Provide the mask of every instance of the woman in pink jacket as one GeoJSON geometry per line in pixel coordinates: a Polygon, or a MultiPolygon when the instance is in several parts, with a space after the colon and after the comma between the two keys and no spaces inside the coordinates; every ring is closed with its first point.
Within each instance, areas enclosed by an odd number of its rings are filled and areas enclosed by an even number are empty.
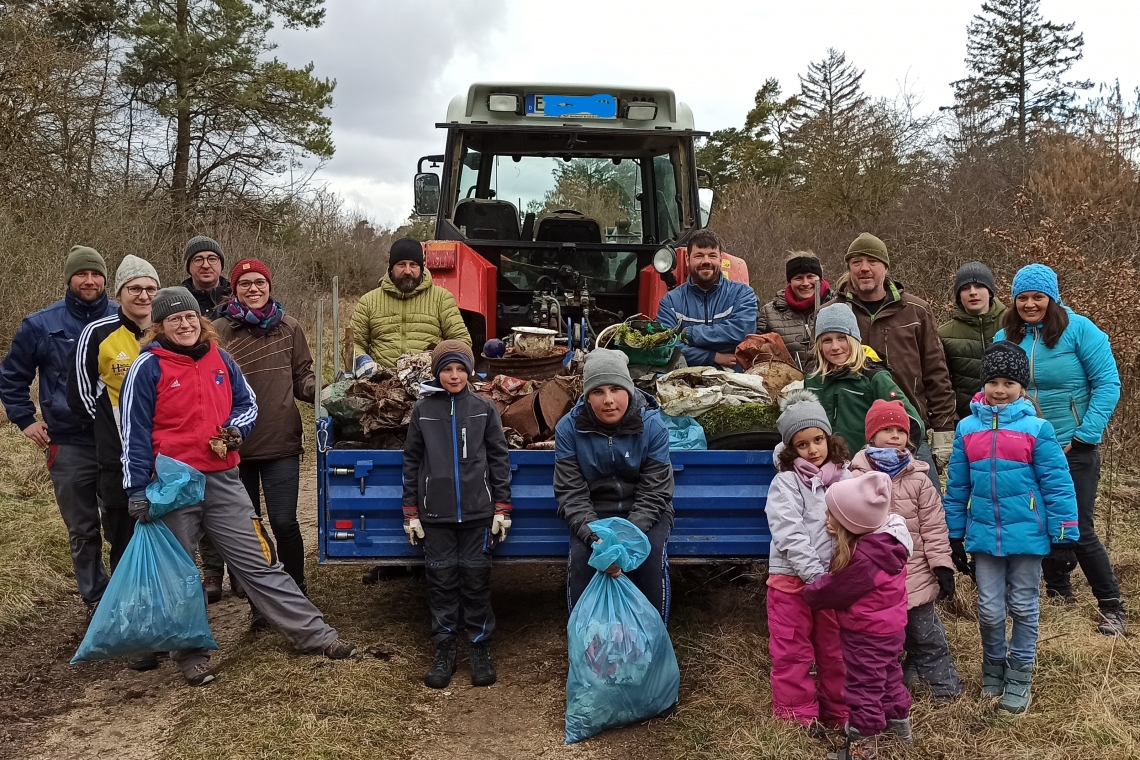
{"type": "Polygon", "coordinates": [[[909,418],[901,401],[888,402],[880,399],[873,403],[866,417],[865,434],[869,445],[857,453],[850,466],[856,475],[872,471],[884,472],[892,478],[893,494],[891,512],[905,519],[913,544],[913,550],[907,566],[908,611],[903,669],[905,682],[908,686],[920,679],[929,685],[936,702],[949,702],[961,694],[963,686],[955,667],[945,631],[935,608],[935,600],[951,598],[955,593],[954,572],[947,525],[941,497],[928,476],[928,465],[912,456],[907,448],[909,440],[909,418]]]}

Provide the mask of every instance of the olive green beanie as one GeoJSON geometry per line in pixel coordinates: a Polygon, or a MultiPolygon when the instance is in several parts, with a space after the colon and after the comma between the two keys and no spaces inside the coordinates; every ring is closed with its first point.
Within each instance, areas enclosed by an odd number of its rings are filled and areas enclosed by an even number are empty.
{"type": "Polygon", "coordinates": [[[107,275],[107,268],[103,257],[94,248],[78,245],[74,245],[67,256],[64,270],[65,282],[69,283],[71,278],[79,272],[87,270],[96,271],[102,274],[106,281],[107,275]]]}
{"type": "Polygon", "coordinates": [[[881,239],[869,233],[863,232],[850,245],[844,260],[849,263],[851,259],[857,256],[867,256],[877,259],[889,268],[890,262],[887,248],[881,239]]]}

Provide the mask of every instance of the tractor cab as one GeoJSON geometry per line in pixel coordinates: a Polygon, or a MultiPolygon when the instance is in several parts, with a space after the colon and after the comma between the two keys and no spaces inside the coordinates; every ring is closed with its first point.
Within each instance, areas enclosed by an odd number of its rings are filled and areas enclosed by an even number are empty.
{"type": "Polygon", "coordinates": [[[582,346],[605,327],[640,313],[654,315],[661,296],[687,274],[683,256],[676,255],[689,234],[706,224],[713,191],[701,188],[694,155],[695,132],[691,110],[668,89],[565,85],[476,84],[449,104],[446,122],[436,125],[447,133],[445,153],[421,158],[415,181],[415,212],[436,218],[434,239],[425,244],[426,262],[435,282],[453,292],[478,348],[487,337],[502,337],[519,325],[554,328],[572,347],[582,346]]]}

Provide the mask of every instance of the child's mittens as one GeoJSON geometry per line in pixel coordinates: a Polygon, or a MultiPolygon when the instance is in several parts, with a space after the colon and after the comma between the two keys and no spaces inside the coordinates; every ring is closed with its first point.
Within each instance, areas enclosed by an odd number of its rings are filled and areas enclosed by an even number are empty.
{"type": "Polygon", "coordinates": [[[936,567],[932,569],[938,581],[939,589],[938,600],[950,599],[954,597],[956,592],[956,586],[954,578],[954,571],[949,568],[943,567],[936,567]]]}
{"type": "Polygon", "coordinates": [[[962,573],[968,575],[972,575],[971,569],[969,563],[969,558],[965,548],[963,539],[950,539],[951,555],[952,562],[957,570],[962,573]]]}
{"type": "Polygon", "coordinates": [[[1074,550],[1072,544],[1052,544],[1050,553],[1048,556],[1053,571],[1060,573],[1070,573],[1077,567],[1078,561],[1074,550]]]}

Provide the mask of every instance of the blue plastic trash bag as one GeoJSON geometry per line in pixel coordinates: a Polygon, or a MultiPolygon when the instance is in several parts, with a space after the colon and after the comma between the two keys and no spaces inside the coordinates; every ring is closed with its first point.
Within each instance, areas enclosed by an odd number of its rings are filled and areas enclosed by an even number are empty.
{"type": "MultiPolygon", "coordinates": [[[[197,567],[166,525],[157,521],[136,524],[133,535],[108,584],[80,646],[71,662],[102,660],[138,653],[162,652],[196,648],[218,649],[207,620],[206,601],[197,567]]],[[[204,496],[204,476],[196,470],[176,460],[160,455],[156,459],[156,479],[146,488],[153,518],[159,517],[179,508],[201,502],[204,496]]]]}
{"type": "Polygon", "coordinates": [[[659,613],[625,574],[643,562],[650,552],[649,540],[635,525],[621,518],[609,518],[589,524],[602,543],[595,545],[589,564],[600,570],[616,563],[624,572],[616,578],[599,571],[589,583],[571,613],[567,628],[569,659],[565,729],[565,744],[575,743],[608,729],[651,718],[667,710],[677,701],[680,678],[677,660],[665,625],[659,613]]]}
{"type": "Polygon", "coordinates": [[[694,418],[685,416],[672,417],[661,413],[661,418],[664,422],[669,433],[669,449],[674,450],[707,450],[707,443],[705,433],[702,427],[694,418]]]}
{"type": "Polygon", "coordinates": [[[152,518],[158,518],[179,508],[196,504],[204,500],[205,478],[202,473],[178,460],[160,454],[156,456],[155,468],[156,478],[147,486],[146,495],[151,505],[150,514],[152,518]]]}

